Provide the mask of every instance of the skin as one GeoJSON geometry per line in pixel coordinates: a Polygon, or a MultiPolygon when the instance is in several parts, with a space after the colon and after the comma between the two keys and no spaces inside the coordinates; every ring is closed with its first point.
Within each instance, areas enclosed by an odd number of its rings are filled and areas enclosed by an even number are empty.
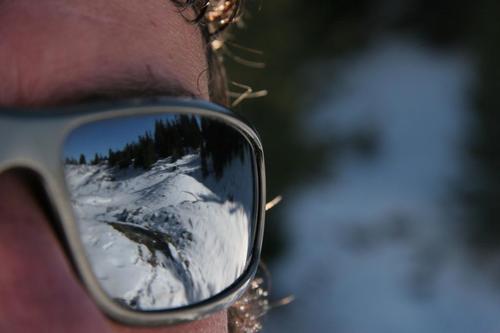
{"type": "MultiPolygon", "coordinates": [[[[208,99],[205,47],[199,29],[185,20],[168,0],[0,0],[0,106],[36,106],[72,103],[97,96],[101,99],[146,94],[176,94],[208,99]]],[[[69,263],[67,256],[55,233],[55,223],[46,212],[39,197],[25,175],[13,170],[0,175],[0,332],[7,332],[184,332],[227,332],[227,319],[226,312],[216,314],[204,320],[176,326],[151,328],[126,327],[107,318],[96,306],[83,287],[69,263]]]]}

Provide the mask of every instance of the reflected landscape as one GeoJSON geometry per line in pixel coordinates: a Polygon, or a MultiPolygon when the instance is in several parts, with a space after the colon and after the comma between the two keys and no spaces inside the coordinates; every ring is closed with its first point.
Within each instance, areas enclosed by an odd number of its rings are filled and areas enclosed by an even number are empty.
{"type": "Polygon", "coordinates": [[[146,311],[171,308],[197,303],[220,292],[232,284],[244,271],[250,254],[253,228],[252,221],[254,204],[253,161],[249,145],[241,135],[227,125],[208,118],[179,115],[124,117],[85,125],[72,132],[65,146],[65,171],[73,206],[85,249],[92,267],[105,292],[125,306],[146,311]]]}

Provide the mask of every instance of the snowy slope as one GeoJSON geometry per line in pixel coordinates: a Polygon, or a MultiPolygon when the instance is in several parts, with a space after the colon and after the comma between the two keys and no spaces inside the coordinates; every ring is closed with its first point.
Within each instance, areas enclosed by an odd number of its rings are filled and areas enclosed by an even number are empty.
{"type": "Polygon", "coordinates": [[[169,158],[156,162],[151,170],[133,169],[121,170],[110,168],[104,163],[97,165],[66,165],[66,174],[73,197],[72,201],[89,259],[98,278],[110,296],[136,308],[147,310],[176,307],[200,301],[221,291],[232,283],[244,271],[248,254],[251,204],[240,202],[238,197],[252,197],[239,187],[248,185],[238,181],[236,177],[242,177],[242,171],[252,172],[237,159],[229,166],[221,182],[209,176],[204,182],[199,169],[199,158],[197,154],[190,154],[172,163],[169,158]]]}

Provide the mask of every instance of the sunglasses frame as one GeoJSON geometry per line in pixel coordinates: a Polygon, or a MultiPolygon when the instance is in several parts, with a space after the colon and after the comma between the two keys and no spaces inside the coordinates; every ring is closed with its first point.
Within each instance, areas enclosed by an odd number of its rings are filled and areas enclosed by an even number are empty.
{"type": "Polygon", "coordinates": [[[101,310],[114,320],[130,325],[143,326],[153,326],[179,323],[199,319],[227,308],[243,294],[258,269],[263,237],[265,208],[265,170],[262,144],[256,131],[246,122],[229,110],[209,102],[187,99],[157,97],[159,98],[138,99],[52,108],[0,108],[0,132],[4,137],[4,144],[0,145],[0,172],[15,168],[30,169],[40,176],[42,185],[63,232],[70,257],[84,285],[101,310]],[[81,241],[71,202],[64,171],[63,147],[67,137],[73,130],[85,124],[96,121],[131,116],[169,113],[195,115],[219,120],[241,133],[248,141],[253,151],[255,176],[255,201],[253,243],[249,261],[245,270],[235,282],[221,292],[205,300],[195,304],[172,309],[147,311],[133,310],[120,305],[105,293],[92,270],[81,241]]]}

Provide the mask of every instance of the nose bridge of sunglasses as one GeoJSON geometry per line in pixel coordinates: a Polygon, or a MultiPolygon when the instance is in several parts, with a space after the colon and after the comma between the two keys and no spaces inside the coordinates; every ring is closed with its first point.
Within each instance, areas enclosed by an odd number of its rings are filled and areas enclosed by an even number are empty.
{"type": "Polygon", "coordinates": [[[0,171],[13,167],[26,167],[40,171],[54,171],[58,169],[60,165],[60,160],[61,144],[64,134],[64,123],[61,121],[53,120],[49,121],[41,118],[35,117],[24,118],[22,117],[2,117],[0,120],[0,140],[2,143],[0,146],[0,171]]]}

